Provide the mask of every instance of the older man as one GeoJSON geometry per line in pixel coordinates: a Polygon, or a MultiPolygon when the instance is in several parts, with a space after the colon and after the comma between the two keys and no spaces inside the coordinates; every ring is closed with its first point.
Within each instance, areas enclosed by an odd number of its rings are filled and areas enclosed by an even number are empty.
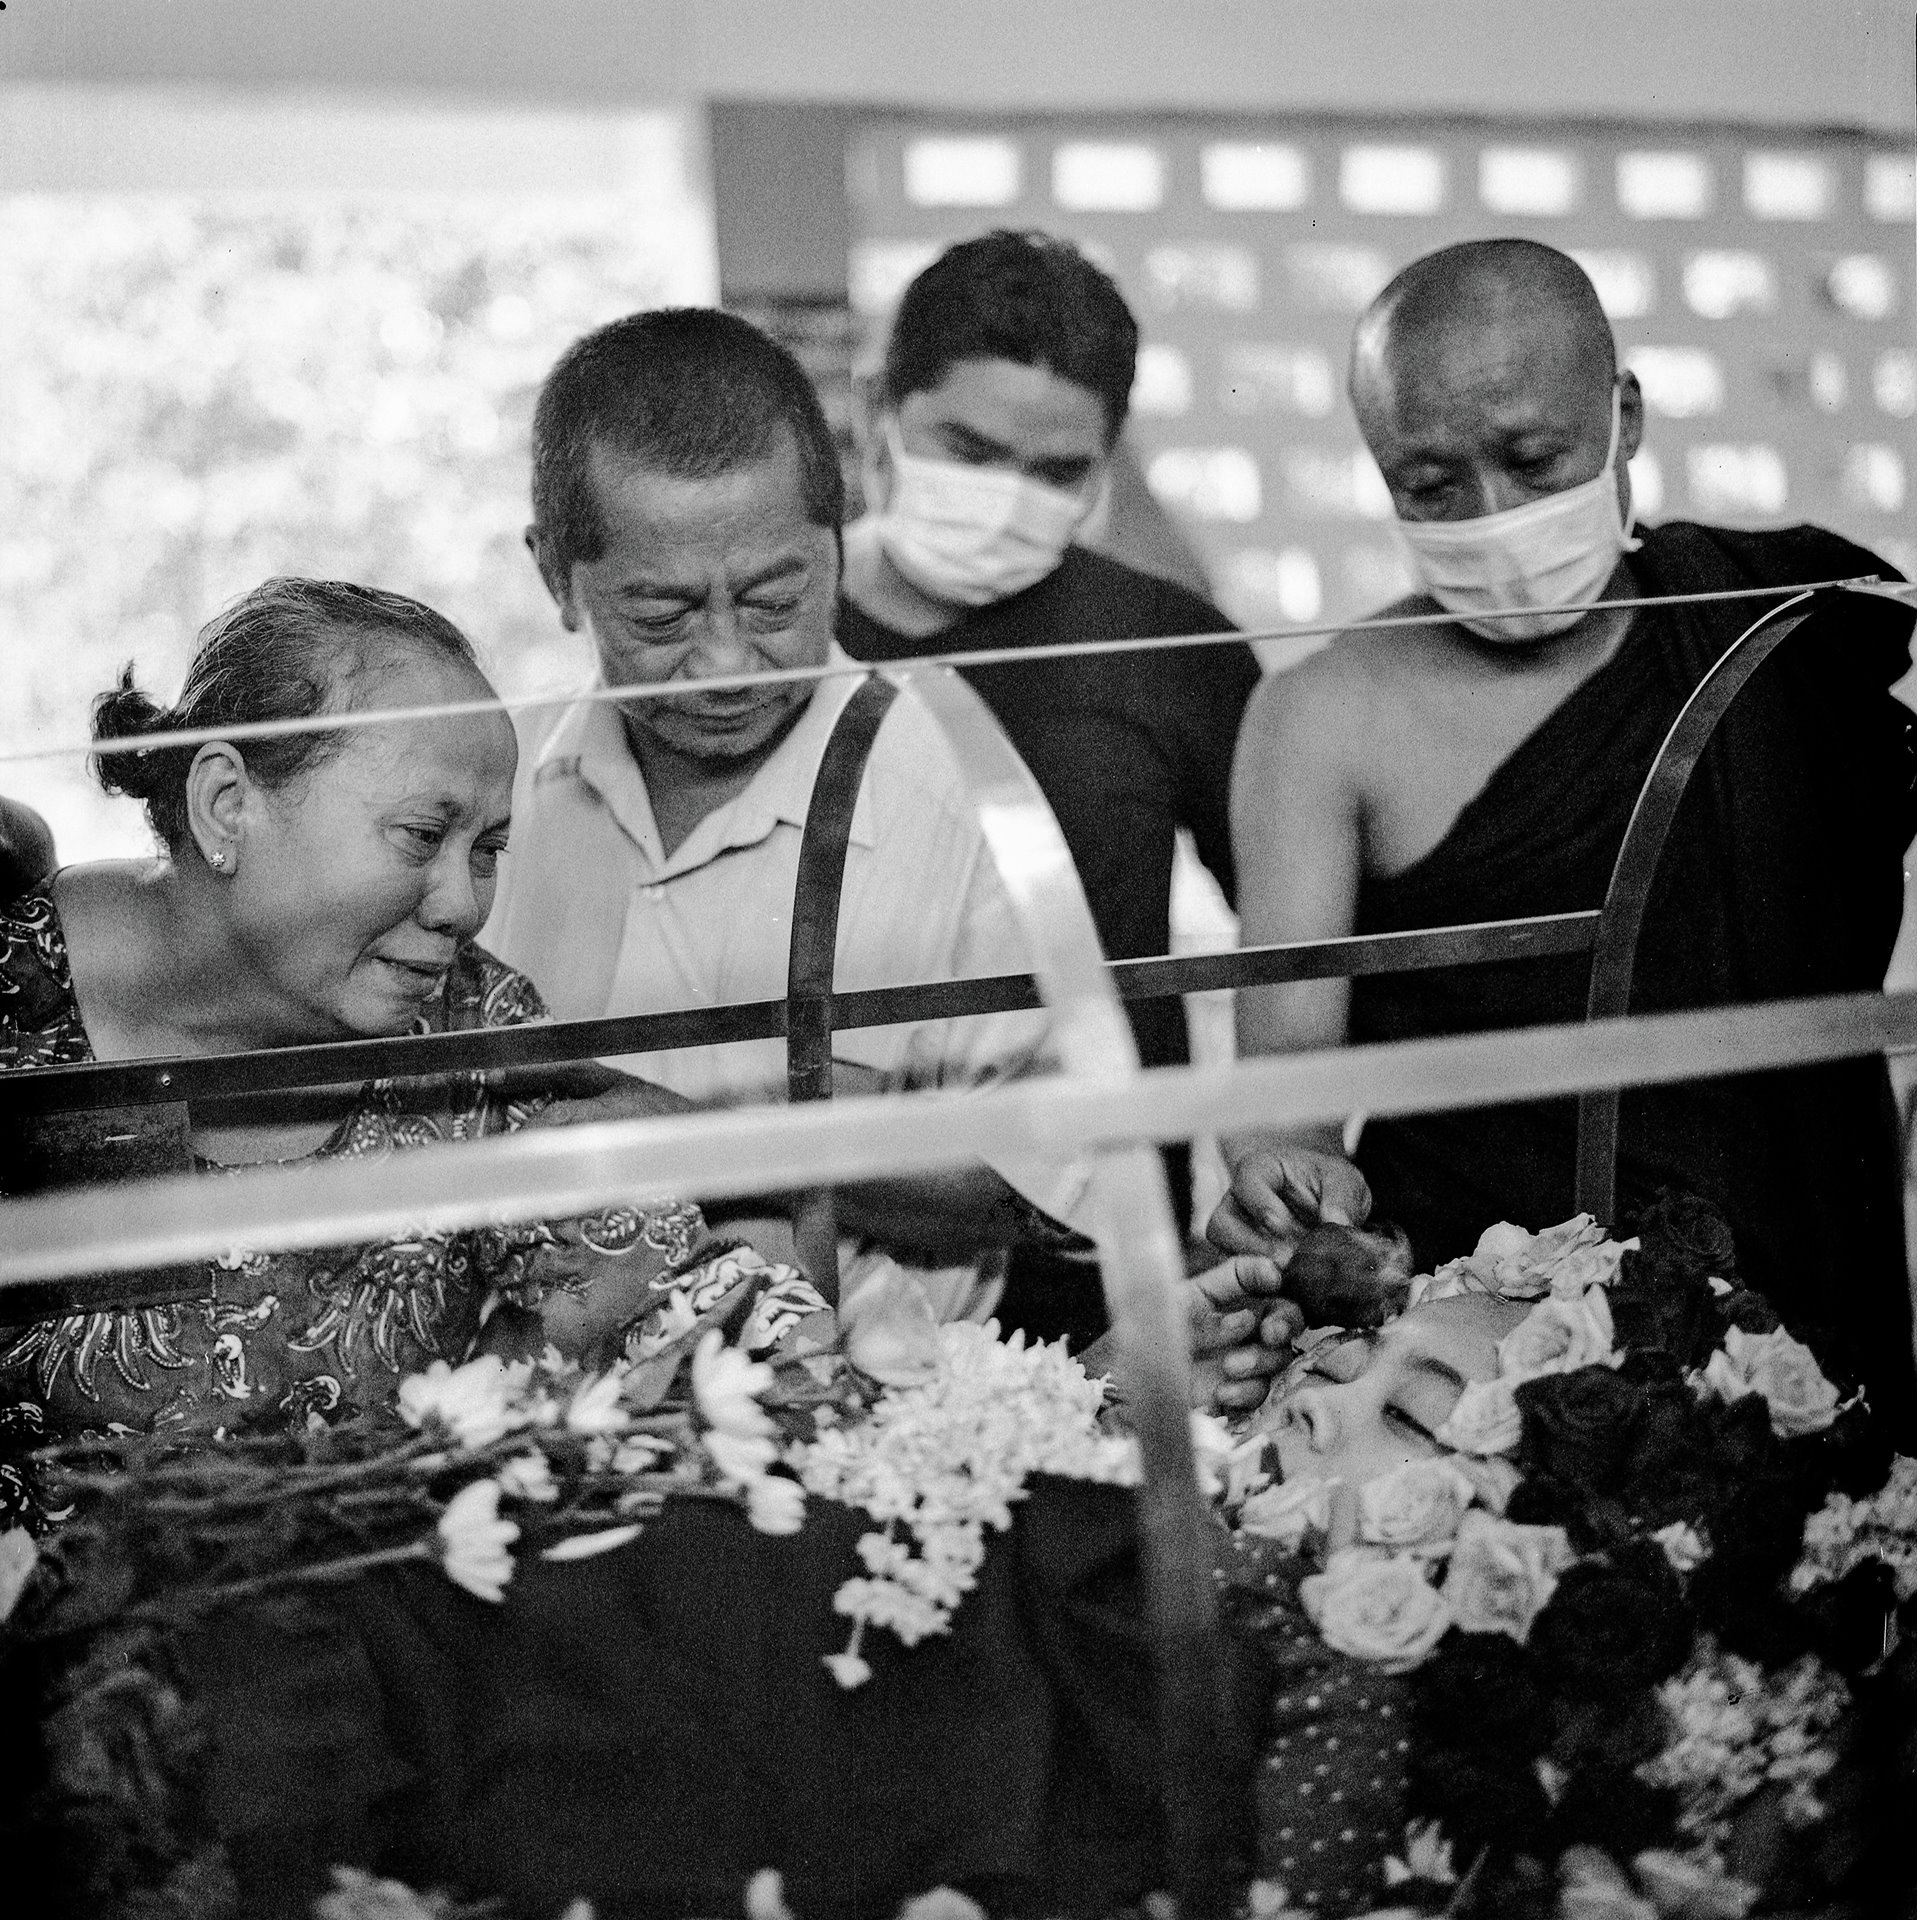
{"type": "MultiPolygon", "coordinates": [[[[675,685],[672,698],[569,704],[523,752],[512,838],[486,943],[532,976],[561,1018],[668,1011],[780,996],[784,989],[799,843],[821,755],[856,676],[701,691],[706,680],[832,661],[843,487],[831,438],[806,375],[790,356],[746,323],[714,311],[632,315],[576,342],[547,379],[535,414],[532,551],[565,625],[590,637],[605,685],[675,685]]],[[[908,689],[880,724],[854,812],[839,923],[836,981],[846,990],[1023,970],[1031,963],[951,746],[908,689]]],[[[842,1196],[841,1222],[942,1261],[1057,1235],[1083,1177],[1072,1167],[1009,1164],[940,1178],[889,1182],[842,1196]]],[[[1045,1052],[1044,1020],[1024,1013],[836,1034],[834,1069],[841,1086],[866,1091],[973,1084],[1030,1070],[1045,1052]]],[[[1278,1286],[1270,1262],[1239,1260],[1211,1276],[1192,1298],[1198,1345],[1237,1382],[1262,1382],[1289,1322],[1279,1318],[1261,1348],[1254,1296],[1278,1286]]],[[[784,1097],[783,1045],[764,1040],[643,1055],[621,1064],[697,1102],[750,1102],[784,1097]]],[[[944,1313],[986,1310],[994,1293],[955,1270],[931,1290],[944,1313]]]]}
{"type": "MultiPolygon", "coordinates": [[[[1432,616],[1407,628],[1352,632],[1253,696],[1234,774],[1234,828],[1246,940],[1287,941],[1591,908],[1600,903],[1633,801],[1671,720],[1712,661],[1767,601],[1635,610],[1612,601],[1888,572],[1873,556],[1809,526],[1758,536],[1675,522],[1632,539],[1628,461],[1641,441],[1643,408],[1588,279],[1569,257],[1533,242],[1489,241],[1447,248],[1413,264],[1381,294],[1356,330],[1350,394],[1426,589],[1386,611],[1432,616]]],[[[1910,716],[1886,691],[1906,669],[1910,617],[1887,607],[1800,633],[1763,668],[1722,729],[1682,809],[1640,952],[1636,1006],[1645,1010],[1879,987],[1899,924],[1903,852],[1915,827],[1910,716]]],[[[1662,1183],[1703,1192],[1734,1224],[1743,1271],[1908,1418],[1913,1403],[1893,1109],[1881,1061],[1725,1080],[1627,1096],[1622,1113],[1619,1210],[1626,1216],[1662,1183]]],[[[1576,1113],[1563,1101],[1371,1123],[1352,1163],[1335,1134],[1235,1140],[1233,1192],[1212,1224],[1222,1246],[1282,1248],[1303,1221],[1378,1213],[1406,1227],[1425,1264],[1462,1251],[1492,1219],[1542,1225],[1571,1211],[1576,1113]]],[[[1570,957],[1241,993],[1241,1046],[1263,1053],[1581,1018],[1586,964],[1570,957]]]]}

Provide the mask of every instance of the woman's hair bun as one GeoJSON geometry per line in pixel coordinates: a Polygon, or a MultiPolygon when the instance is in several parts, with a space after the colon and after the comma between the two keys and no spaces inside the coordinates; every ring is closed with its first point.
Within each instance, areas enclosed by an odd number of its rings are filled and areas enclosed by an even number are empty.
{"type": "MultiPolygon", "coordinates": [[[[135,685],[131,663],[123,671],[116,687],[97,696],[92,707],[92,737],[96,743],[137,739],[143,735],[170,730],[173,715],[135,685]]],[[[172,774],[167,753],[118,752],[94,756],[95,775],[106,790],[145,801],[166,784],[172,774]]]]}

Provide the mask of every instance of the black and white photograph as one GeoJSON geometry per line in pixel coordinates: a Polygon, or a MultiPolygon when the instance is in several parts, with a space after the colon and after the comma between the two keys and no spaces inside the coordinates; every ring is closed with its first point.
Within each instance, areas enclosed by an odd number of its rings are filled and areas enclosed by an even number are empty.
{"type": "Polygon", "coordinates": [[[0,1886],[41,1920],[1917,1920],[1917,0],[5,0],[0,24],[0,1886]]]}

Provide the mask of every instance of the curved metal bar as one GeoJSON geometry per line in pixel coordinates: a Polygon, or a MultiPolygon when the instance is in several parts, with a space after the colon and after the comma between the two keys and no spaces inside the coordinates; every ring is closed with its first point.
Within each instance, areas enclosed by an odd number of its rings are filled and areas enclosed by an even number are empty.
{"type": "MultiPolygon", "coordinates": [[[[791,916],[786,1013],[788,1093],[793,1102],[826,1100],[832,1097],[833,991],[842,885],[852,826],[865,769],[883,721],[897,697],[897,685],[877,675],[864,680],[841,710],[816,769],[800,846],[791,916]]],[[[801,1264],[830,1302],[838,1299],[837,1213],[830,1188],[816,1188],[802,1195],[795,1210],[794,1235],[801,1264]]]]}
{"type": "MultiPolygon", "coordinates": [[[[1587,1021],[1616,1017],[1627,1013],[1645,911],[1676,813],[1704,751],[1738,694],[1771,653],[1808,618],[1825,596],[1809,591],[1794,595],[1759,618],[1727,648],[1691,694],[1668,731],[1642,787],[1619,848],[1597,930],[1587,1002],[1587,1021]]],[[[1619,1091],[1612,1088],[1583,1094],[1579,1101],[1574,1205],[1608,1223],[1615,1213],[1619,1091]]]]}
{"type": "Polygon", "coordinates": [[[1139,1141],[1173,1140],[1256,1125],[1292,1128],[1340,1120],[1354,1108],[1394,1116],[1571,1096],[1589,1087],[1649,1085],[1917,1049],[1917,992],[1821,997],[1271,1056],[1227,1066],[1160,1068],[1119,1084],[1052,1075],[975,1091],[838,1098],[825,1111],[775,1104],[513,1132],[381,1158],[336,1158],[235,1173],[229,1180],[184,1173],[0,1201],[0,1293],[45,1280],[218,1257],[238,1245],[262,1252],[546,1219],[685,1196],[719,1199],[951,1167],[1007,1150],[1091,1153],[1139,1141]]]}
{"type": "MultiPolygon", "coordinates": [[[[1104,1286],[1121,1356],[1121,1383],[1145,1464],[1140,1506],[1148,1617],[1154,1654],[1170,1887],[1182,1915],[1201,1920],[1228,1910],[1230,1829],[1216,1781],[1223,1659],[1207,1543],[1209,1525],[1192,1458],[1189,1415],[1189,1342],[1182,1297],[1184,1265],[1161,1160],[1150,1147],[1134,1144],[1108,1150],[1094,1162],[1092,1193],[1104,1286]]],[[[1061,831],[1042,793],[978,694],[950,668],[906,680],[942,724],[971,786],[982,827],[1033,951],[1066,1076],[1115,1090],[1140,1078],[1139,1057],[1061,831]]]]}
{"type": "MultiPolygon", "coordinates": [[[[178,1056],[18,1070],[0,1075],[0,1117],[201,1100],[234,1094],[468,1072],[511,1072],[628,1054],[778,1037],[787,1031],[788,1001],[766,1000],[673,1012],[308,1045],[213,1056],[178,1056]]],[[[1248,986],[1453,966],[1592,949],[1600,914],[1593,911],[1111,963],[1115,990],[1126,1001],[1248,986]]],[[[833,993],[833,1031],[1037,1008],[1043,1003],[1031,974],[1013,974],[833,993]]]]}

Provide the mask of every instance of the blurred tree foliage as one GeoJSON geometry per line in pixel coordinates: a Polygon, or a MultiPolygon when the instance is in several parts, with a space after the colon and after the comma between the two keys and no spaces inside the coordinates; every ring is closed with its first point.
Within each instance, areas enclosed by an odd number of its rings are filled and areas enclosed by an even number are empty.
{"type": "MultiPolygon", "coordinates": [[[[634,308],[705,298],[709,243],[690,216],[608,198],[340,202],[304,197],[0,197],[0,750],[83,736],[88,702],[130,658],[155,694],[172,697],[201,622],[233,595],[277,572],[344,577],[411,593],[448,612],[476,641],[508,691],[562,683],[577,673],[581,657],[559,628],[520,540],[527,515],[527,440],[538,383],[564,345],[585,329],[634,308]]],[[[0,771],[0,790],[69,789],[77,768],[0,771]]]]}

